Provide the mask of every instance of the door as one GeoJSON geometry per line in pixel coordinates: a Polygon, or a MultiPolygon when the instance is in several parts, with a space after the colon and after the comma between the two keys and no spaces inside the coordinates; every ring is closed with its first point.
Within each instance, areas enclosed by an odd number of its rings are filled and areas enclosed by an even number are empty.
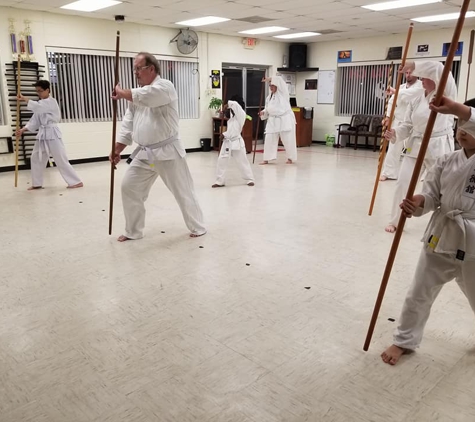
{"type": "MultiPolygon", "coordinates": [[[[258,124],[258,112],[262,95],[262,109],[264,106],[267,84],[262,84],[262,79],[266,76],[267,68],[261,67],[256,67],[244,65],[223,65],[222,74],[223,72],[223,97],[225,94],[225,102],[234,95],[238,95],[242,96],[246,105],[246,113],[252,117],[253,129],[253,138],[255,138],[258,124]]],[[[258,139],[263,139],[264,127],[263,121],[259,121],[259,128],[258,139]]]]}

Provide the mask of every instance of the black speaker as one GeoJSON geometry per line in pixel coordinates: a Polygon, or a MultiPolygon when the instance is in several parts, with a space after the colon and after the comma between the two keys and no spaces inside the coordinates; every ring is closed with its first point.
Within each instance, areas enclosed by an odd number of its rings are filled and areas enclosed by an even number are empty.
{"type": "Polygon", "coordinates": [[[289,47],[289,68],[294,68],[296,69],[301,68],[307,68],[307,44],[291,44],[289,47]]]}

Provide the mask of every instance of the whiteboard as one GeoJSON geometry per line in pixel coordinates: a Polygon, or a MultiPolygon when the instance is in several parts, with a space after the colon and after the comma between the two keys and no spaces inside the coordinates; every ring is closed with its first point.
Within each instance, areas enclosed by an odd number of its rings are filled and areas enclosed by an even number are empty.
{"type": "Polygon", "coordinates": [[[335,80],[336,70],[325,70],[327,71],[320,70],[318,73],[317,99],[317,104],[334,104],[334,98],[335,80]]]}

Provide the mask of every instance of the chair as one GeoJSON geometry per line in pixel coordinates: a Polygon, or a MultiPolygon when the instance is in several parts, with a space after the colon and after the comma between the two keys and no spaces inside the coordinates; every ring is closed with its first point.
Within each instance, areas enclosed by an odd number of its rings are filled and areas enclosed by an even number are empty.
{"type": "Polygon", "coordinates": [[[338,140],[337,145],[341,147],[341,136],[345,135],[349,136],[349,141],[347,145],[348,147],[351,143],[351,137],[354,136],[355,138],[355,146],[357,143],[357,139],[359,135],[359,131],[369,126],[367,123],[369,116],[361,114],[353,115],[349,124],[345,123],[338,126],[338,140]]]}
{"type": "MultiPolygon", "coordinates": [[[[367,149],[369,141],[369,137],[374,139],[373,144],[373,151],[376,151],[377,147],[377,140],[381,137],[383,124],[382,124],[383,116],[373,115],[375,116],[368,116],[367,123],[361,126],[359,131],[358,129],[358,136],[365,137],[365,146],[367,149]]],[[[357,138],[356,140],[354,148],[356,150],[358,146],[357,138]]]]}

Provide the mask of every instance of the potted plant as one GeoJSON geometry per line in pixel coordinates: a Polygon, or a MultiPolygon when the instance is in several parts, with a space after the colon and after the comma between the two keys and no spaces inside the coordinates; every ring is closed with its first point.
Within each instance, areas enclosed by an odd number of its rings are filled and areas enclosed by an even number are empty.
{"type": "Polygon", "coordinates": [[[208,109],[212,110],[213,114],[218,115],[222,105],[222,100],[216,97],[212,97],[214,98],[211,98],[208,109]]]}

